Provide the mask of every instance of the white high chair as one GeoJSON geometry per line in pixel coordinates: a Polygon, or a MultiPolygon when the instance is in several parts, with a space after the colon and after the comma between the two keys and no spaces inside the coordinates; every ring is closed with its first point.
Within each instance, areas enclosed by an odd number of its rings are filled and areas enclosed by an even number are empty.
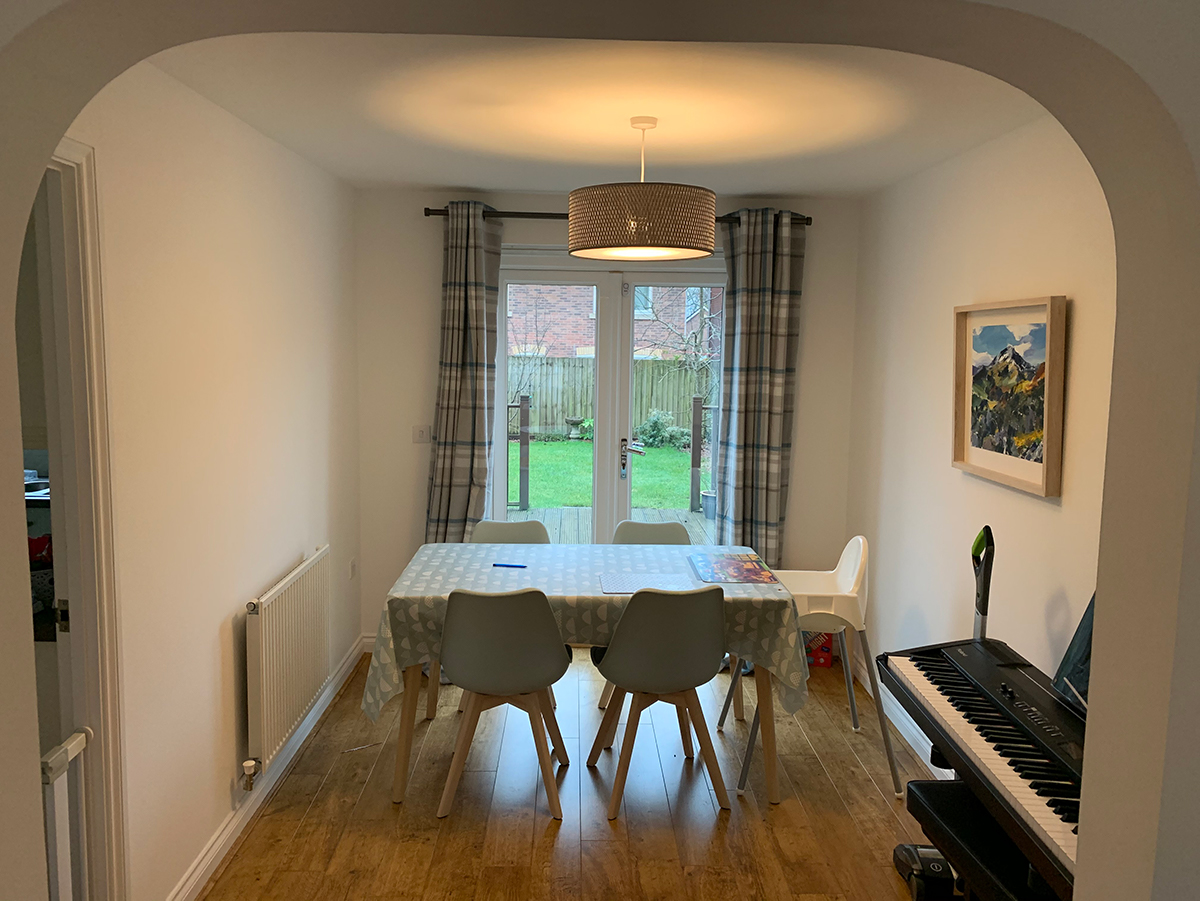
{"type": "MultiPolygon", "coordinates": [[[[798,616],[798,628],[806,631],[836,633],[838,640],[854,732],[860,730],[846,635],[847,627],[857,632],[866,662],[896,796],[902,797],[903,793],[885,713],[877,674],[866,631],[867,587],[867,540],[861,535],[851,539],[844,548],[836,568],[831,571],[774,571],[775,575],[794,597],[798,616]]],[[[739,791],[744,790],[759,723],[759,713],[756,708],[738,787],[739,791]]],[[[731,670],[731,684],[717,725],[722,730],[731,702],[740,690],[741,667],[737,667],[735,672],[731,670]]]]}

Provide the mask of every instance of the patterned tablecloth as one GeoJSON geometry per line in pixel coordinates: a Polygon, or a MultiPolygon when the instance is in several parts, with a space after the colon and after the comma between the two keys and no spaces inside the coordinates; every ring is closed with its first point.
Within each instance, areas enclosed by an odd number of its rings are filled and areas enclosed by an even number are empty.
{"type": "MultiPolygon", "coordinates": [[[[731,546],[429,544],[422,546],[392,588],[381,616],[361,709],[374,721],[387,701],[402,691],[402,669],[438,659],[448,595],[455,588],[492,593],[537,587],[547,595],[565,643],[607,645],[630,596],[603,594],[600,579],[602,573],[667,573],[687,576],[695,588],[703,587],[687,558],[694,553],[752,553],[750,548],[731,546]],[[492,563],[524,563],[525,569],[495,568],[492,563]]],[[[807,702],[807,664],[793,597],[781,584],[725,583],[727,651],[768,669],[776,678],[778,700],[787,714],[795,713],[807,702]]]]}

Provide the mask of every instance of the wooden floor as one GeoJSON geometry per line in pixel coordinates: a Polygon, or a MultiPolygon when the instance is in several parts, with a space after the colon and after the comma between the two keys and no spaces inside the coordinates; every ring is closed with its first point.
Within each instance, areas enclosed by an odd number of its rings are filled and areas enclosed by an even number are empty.
{"type": "MultiPolygon", "coordinates": [[[[418,723],[414,739],[414,769],[406,803],[394,806],[389,798],[400,699],[393,699],[376,725],[358,710],[369,658],[365,657],[310,739],[290,772],[208,887],[207,901],[358,901],[362,899],[587,899],[591,901],[791,899],[795,901],[898,901],[909,898],[890,861],[896,843],[923,840],[918,826],[893,796],[878,728],[868,696],[859,688],[863,732],[852,732],[840,669],[813,669],[808,706],[794,719],[780,719],[778,734],[783,803],[766,805],[760,754],[744,797],[733,793],[748,724],[730,721],[723,735],[714,730],[728,675],[722,674],[700,691],[734,809],[721,814],[701,765],[684,760],[674,709],[655,704],[639,729],[621,816],[609,822],[606,809],[619,744],[591,770],[584,763],[602,713],[596,706],[603,682],[580,649],[570,669],[556,687],[558,717],[572,763],[556,771],[565,819],[556,823],[548,813],[527,716],[506,706],[483,713],[453,811],[445,820],[434,817],[458,726],[458,688],[442,687],[437,718],[418,723]]],[[[914,754],[893,731],[904,779],[929,777],[914,754]]],[[[753,680],[747,680],[747,716],[753,711],[753,680]]]]}
{"type": "MultiPolygon", "coordinates": [[[[507,515],[509,521],[539,520],[545,524],[550,535],[551,543],[592,543],[592,507],[561,507],[557,508],[537,508],[524,511],[509,509],[507,515]]],[[[635,508],[631,512],[632,519],[643,522],[681,522],[686,526],[693,544],[715,544],[715,520],[708,520],[700,513],[679,509],[635,508]]]]}

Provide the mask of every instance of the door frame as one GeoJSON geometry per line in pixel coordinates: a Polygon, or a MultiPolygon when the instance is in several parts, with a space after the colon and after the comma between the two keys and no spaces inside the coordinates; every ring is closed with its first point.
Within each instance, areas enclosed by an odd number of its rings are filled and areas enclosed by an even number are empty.
{"type": "Polygon", "coordinates": [[[42,341],[54,356],[55,385],[47,384],[48,407],[57,424],[58,474],[52,477],[51,495],[58,493],[66,522],[54,525],[54,532],[65,531],[70,627],[71,711],[63,711],[73,728],[89,732],[87,747],[80,757],[83,779],[72,783],[72,788],[81,783],[80,817],[82,876],[88,901],[122,901],[128,894],[128,857],[118,638],[119,609],[116,576],[98,206],[94,148],[65,137],[54,151],[34,210],[39,256],[39,282],[51,289],[42,299],[42,321],[51,323],[53,337],[42,341]]]}
{"type": "Polygon", "coordinates": [[[593,543],[608,543],[618,522],[630,516],[630,482],[618,479],[618,455],[620,438],[631,438],[633,425],[629,420],[633,356],[619,352],[625,347],[632,347],[633,297],[631,277],[644,273],[657,284],[694,284],[698,277],[713,279],[712,285],[725,285],[726,269],[722,250],[707,258],[677,262],[620,262],[616,269],[613,262],[572,257],[563,245],[511,245],[502,246],[498,306],[496,388],[494,448],[504,449],[493,454],[491,518],[503,521],[507,516],[507,367],[498,361],[507,357],[507,285],[524,283],[596,285],[594,411],[592,519],[593,543]]]}

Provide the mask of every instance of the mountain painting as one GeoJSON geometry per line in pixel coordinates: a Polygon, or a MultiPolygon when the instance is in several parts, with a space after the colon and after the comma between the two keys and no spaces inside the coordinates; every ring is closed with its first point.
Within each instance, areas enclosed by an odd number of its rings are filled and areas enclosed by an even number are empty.
{"type": "Polygon", "coordinates": [[[1043,441],[1045,424],[1046,348],[1046,322],[1031,322],[981,326],[971,330],[971,352],[972,356],[969,429],[970,442],[973,447],[1038,463],[1043,462],[1043,441]]]}

